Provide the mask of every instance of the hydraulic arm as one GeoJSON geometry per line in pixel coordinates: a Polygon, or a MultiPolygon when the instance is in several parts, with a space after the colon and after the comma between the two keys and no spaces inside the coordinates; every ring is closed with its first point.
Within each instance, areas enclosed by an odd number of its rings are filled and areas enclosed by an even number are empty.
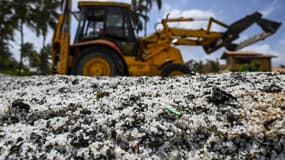
{"type": "Polygon", "coordinates": [[[52,68],[52,72],[54,73],[58,73],[63,74],[67,72],[68,68],[68,60],[70,45],[70,24],[71,18],[70,14],[71,10],[72,2],[71,0],[64,0],[62,6],[62,10],[63,10],[62,14],[60,14],[58,18],[58,22],[53,36],[52,43],[52,63],[53,61],[52,68]]]}
{"type": "Polygon", "coordinates": [[[256,12],[241,19],[235,22],[229,26],[227,31],[223,33],[223,37],[215,41],[208,46],[204,46],[205,52],[210,53],[224,46],[229,50],[238,50],[242,48],[246,47],[259,41],[263,40],[268,37],[272,35],[277,31],[281,24],[280,22],[277,22],[269,20],[262,18],[262,14],[258,12],[256,12]],[[239,38],[239,34],[241,33],[251,26],[256,23],[262,30],[264,31],[260,33],[238,44],[232,42],[239,38]]]}
{"type": "Polygon", "coordinates": [[[209,54],[223,47],[229,50],[237,50],[245,47],[265,39],[273,34],[277,31],[281,24],[281,23],[268,20],[263,18],[261,13],[256,12],[241,19],[237,21],[230,25],[228,25],[220,21],[213,18],[207,19],[181,18],[167,18],[162,20],[161,23],[163,25],[163,29],[156,32],[143,40],[150,48],[156,44],[162,44],[164,43],[169,45],[170,43],[178,45],[185,45],[202,46],[207,54],[209,54]],[[193,21],[208,21],[207,29],[183,29],[170,27],[167,23],[178,22],[191,22],[193,21]],[[232,42],[238,39],[240,34],[251,26],[256,23],[261,28],[263,32],[260,33],[238,44],[232,42]],[[226,29],[224,32],[220,32],[212,31],[212,24],[216,24],[226,29]]]}

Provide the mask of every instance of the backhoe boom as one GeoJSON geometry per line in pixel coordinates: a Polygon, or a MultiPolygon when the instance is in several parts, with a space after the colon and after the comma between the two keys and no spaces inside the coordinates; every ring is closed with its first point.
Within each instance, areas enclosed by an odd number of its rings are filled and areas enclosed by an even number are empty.
{"type": "Polygon", "coordinates": [[[207,19],[183,18],[167,18],[162,20],[161,22],[163,29],[158,31],[154,34],[144,39],[145,44],[149,44],[155,46],[152,43],[156,42],[157,43],[168,40],[168,45],[172,44],[179,45],[183,45],[202,46],[207,54],[209,54],[223,47],[229,50],[238,50],[260,41],[272,35],[277,31],[281,24],[281,23],[268,20],[262,18],[262,13],[256,12],[237,21],[230,25],[228,25],[220,21],[213,18],[207,19]],[[176,28],[170,27],[168,23],[179,22],[192,22],[195,21],[208,21],[207,29],[186,29],[176,28]],[[241,33],[247,29],[255,23],[264,31],[238,44],[236,44],[233,42],[239,38],[241,33]],[[212,31],[212,24],[216,24],[226,29],[226,32],[220,32],[212,31]]]}

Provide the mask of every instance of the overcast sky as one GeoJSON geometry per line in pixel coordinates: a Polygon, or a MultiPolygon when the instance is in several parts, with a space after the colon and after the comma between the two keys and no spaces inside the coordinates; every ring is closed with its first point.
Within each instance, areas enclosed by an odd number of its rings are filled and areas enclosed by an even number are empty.
{"type": "MultiPolygon", "coordinates": [[[[285,21],[284,11],[285,7],[285,0],[200,0],[202,1],[194,0],[163,0],[163,7],[159,12],[155,5],[150,14],[150,21],[148,24],[148,34],[154,32],[154,25],[169,13],[173,17],[199,17],[206,18],[211,16],[220,20],[228,24],[230,24],[239,19],[247,15],[258,11],[262,13],[264,17],[270,19],[284,23],[285,21]]],[[[272,54],[278,56],[278,58],[274,58],[273,61],[274,66],[278,66],[281,64],[285,64],[285,24],[282,25],[277,33],[263,41],[244,49],[249,51],[254,51],[267,54],[272,54]]],[[[223,48],[215,52],[210,55],[206,55],[202,48],[203,47],[181,46],[180,48],[182,52],[185,62],[191,59],[197,60],[216,59],[220,57],[224,50],[223,48]]],[[[41,48],[41,37],[35,37],[33,33],[26,28],[26,35],[25,40],[35,43],[37,49],[41,48]]],[[[260,31],[255,25],[246,32],[241,35],[242,40],[251,36],[260,31]]],[[[206,27],[206,25],[202,23],[198,23],[196,24],[175,24],[178,26],[200,27],[206,27]]],[[[51,41],[52,35],[50,31],[47,41],[51,41]]],[[[130,2],[130,0],[116,0],[123,2],[130,2]]],[[[19,50],[15,46],[12,51],[19,50]]],[[[16,39],[20,39],[18,34],[16,39]]],[[[16,55],[17,59],[20,56],[16,55]]]]}

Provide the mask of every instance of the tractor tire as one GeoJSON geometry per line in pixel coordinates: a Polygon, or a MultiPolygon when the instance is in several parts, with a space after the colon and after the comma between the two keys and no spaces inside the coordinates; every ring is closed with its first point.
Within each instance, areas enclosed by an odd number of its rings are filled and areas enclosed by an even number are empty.
{"type": "Polygon", "coordinates": [[[118,56],[112,51],[108,49],[104,48],[89,48],[85,50],[84,50],[79,57],[77,62],[72,70],[72,74],[78,75],[91,76],[112,76],[123,75],[124,73],[124,66],[121,65],[123,64],[118,56]]]}
{"type": "Polygon", "coordinates": [[[123,60],[119,57],[120,56],[116,54],[112,54],[112,58],[116,65],[116,75],[119,76],[125,76],[129,75],[126,73],[128,73],[127,68],[124,63],[123,60]]]}
{"type": "Polygon", "coordinates": [[[186,74],[190,74],[191,72],[189,68],[187,66],[179,64],[171,64],[169,65],[168,65],[162,70],[161,75],[164,77],[169,77],[182,75],[186,74]]]}

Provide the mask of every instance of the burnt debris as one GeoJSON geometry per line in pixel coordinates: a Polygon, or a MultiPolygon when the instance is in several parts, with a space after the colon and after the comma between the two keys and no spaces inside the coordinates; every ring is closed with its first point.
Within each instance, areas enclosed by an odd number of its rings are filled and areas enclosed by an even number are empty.
{"type": "Polygon", "coordinates": [[[235,101],[238,99],[236,98],[230,94],[225,91],[220,89],[221,88],[213,87],[212,89],[211,96],[208,97],[208,101],[213,103],[217,105],[220,104],[224,104],[230,101],[235,101]]]}

